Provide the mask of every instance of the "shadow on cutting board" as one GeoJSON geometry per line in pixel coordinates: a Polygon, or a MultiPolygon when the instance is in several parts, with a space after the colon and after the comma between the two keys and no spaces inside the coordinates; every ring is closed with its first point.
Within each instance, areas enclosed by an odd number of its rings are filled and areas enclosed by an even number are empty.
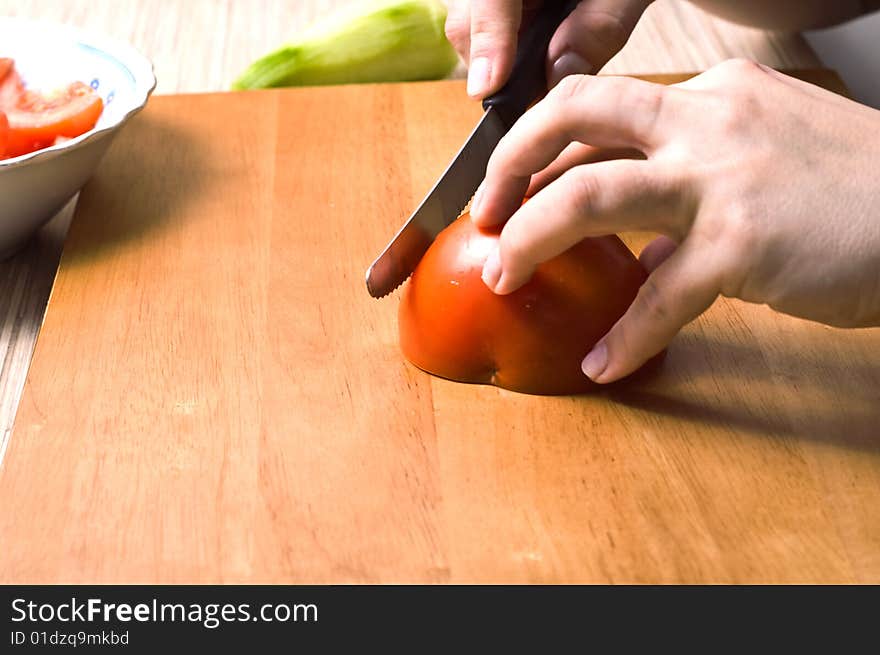
{"type": "Polygon", "coordinates": [[[789,349],[774,348],[771,362],[758,343],[733,343],[702,334],[691,328],[679,335],[671,346],[661,373],[636,384],[610,388],[604,392],[610,400],[631,408],[656,414],[658,418],[673,417],[704,426],[728,428],[740,433],[765,437],[803,438],[852,450],[880,455],[880,365],[877,361],[855,363],[841,358],[833,349],[834,334],[828,333],[828,347],[805,352],[793,343],[789,349]],[[711,385],[701,383],[710,378],[716,383],[711,385]]]}
{"type": "Polygon", "coordinates": [[[211,135],[195,133],[175,125],[164,117],[145,112],[132,120],[115,140],[95,175],[82,190],[65,247],[64,262],[70,265],[82,264],[151,235],[186,217],[185,209],[196,198],[211,191],[223,181],[211,168],[208,154],[212,151],[204,145],[211,135]]]}

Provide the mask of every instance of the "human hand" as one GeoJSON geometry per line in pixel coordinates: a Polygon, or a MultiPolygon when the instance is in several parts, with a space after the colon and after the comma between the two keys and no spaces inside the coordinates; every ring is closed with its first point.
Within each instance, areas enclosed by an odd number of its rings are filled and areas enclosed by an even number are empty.
{"type": "Polygon", "coordinates": [[[505,222],[498,247],[486,260],[482,278],[495,293],[509,294],[527,281],[538,264],[559,254],[583,238],[629,230],[649,230],[664,234],[647,246],[640,257],[650,274],[628,311],[596,345],[581,365],[586,375],[603,384],[625,376],[665,347],[683,326],[709,308],[719,294],[769,306],[784,313],[842,327],[880,326],[880,112],[755,63],[732,59],[682,84],[667,87],[629,78],[570,76],[520,119],[496,147],[470,213],[483,226],[505,222]],[[595,162],[595,148],[584,146],[635,148],[645,158],[595,162]],[[520,207],[525,194],[534,196],[520,207]]]}
{"type": "MultiPolygon", "coordinates": [[[[521,23],[526,23],[542,4],[542,0],[447,0],[449,5],[446,26],[447,36],[469,67],[467,93],[473,97],[482,99],[498,91],[508,79],[515,59],[518,33],[521,23]]],[[[582,0],[556,31],[549,45],[547,57],[547,80],[550,88],[568,74],[596,72],[623,47],[643,12],[653,0],[582,0]]]]}

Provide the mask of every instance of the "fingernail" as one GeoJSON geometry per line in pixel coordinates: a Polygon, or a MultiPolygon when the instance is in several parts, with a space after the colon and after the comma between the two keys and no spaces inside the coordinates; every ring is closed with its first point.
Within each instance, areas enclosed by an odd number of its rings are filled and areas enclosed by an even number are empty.
{"type": "Polygon", "coordinates": [[[484,193],[484,183],[481,183],[475,193],[473,200],[471,204],[470,213],[472,219],[476,219],[478,216],[484,193]]]}
{"type": "Polygon", "coordinates": [[[554,86],[566,76],[574,74],[587,74],[592,70],[592,66],[582,57],[575,52],[567,51],[555,60],[551,68],[550,81],[550,86],[554,86]]]}
{"type": "Polygon", "coordinates": [[[489,253],[483,267],[481,278],[488,288],[494,292],[495,288],[499,281],[502,274],[499,250],[496,245],[489,253]]]}
{"type": "Polygon", "coordinates": [[[480,97],[484,95],[490,83],[491,64],[488,58],[484,57],[478,57],[472,61],[469,68],[467,84],[467,92],[470,97],[480,97]]]}
{"type": "Polygon", "coordinates": [[[607,344],[603,341],[599,341],[582,362],[582,370],[587,377],[594,381],[604,372],[607,367],[608,359],[607,344]]]}

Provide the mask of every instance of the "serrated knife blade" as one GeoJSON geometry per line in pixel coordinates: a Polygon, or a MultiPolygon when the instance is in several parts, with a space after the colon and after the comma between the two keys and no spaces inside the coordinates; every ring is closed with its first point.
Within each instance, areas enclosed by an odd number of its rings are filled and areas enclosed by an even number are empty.
{"type": "Polygon", "coordinates": [[[467,205],[484,176],[488,161],[495,147],[507,130],[497,110],[490,107],[484,115],[439,179],[414,212],[367,271],[366,282],[369,293],[375,298],[380,298],[390,293],[406,280],[437,235],[457,218],[467,205]]]}

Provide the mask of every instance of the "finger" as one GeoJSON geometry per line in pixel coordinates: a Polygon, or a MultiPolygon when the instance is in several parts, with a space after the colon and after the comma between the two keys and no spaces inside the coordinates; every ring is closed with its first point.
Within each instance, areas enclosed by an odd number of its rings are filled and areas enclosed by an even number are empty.
{"type": "Polygon", "coordinates": [[[617,160],[581,166],[571,170],[544,189],[522,206],[504,226],[495,252],[488,257],[483,270],[483,280],[490,289],[499,294],[511,293],[528,281],[537,265],[562,253],[586,237],[611,234],[624,230],[650,230],[663,233],[685,233],[688,223],[685,206],[681,199],[686,185],[664,169],[650,162],[627,160],[617,160]]]}
{"type": "Polygon", "coordinates": [[[567,75],[598,72],[625,44],[648,3],[640,0],[582,0],[556,31],[548,47],[547,76],[549,87],[554,86],[567,75]]]}
{"type": "Polygon", "coordinates": [[[521,19],[522,3],[508,0],[482,0],[471,3],[470,23],[469,68],[467,86],[467,93],[474,98],[484,98],[501,88],[509,75],[514,61],[518,32],[521,19]]]}
{"type": "Polygon", "coordinates": [[[701,252],[686,241],[648,277],[631,306],[606,335],[593,348],[582,363],[583,372],[595,382],[608,383],[628,375],[667,346],[680,329],[711,306],[721,289],[720,269],[712,267],[711,253],[701,252]]]}
{"type": "Polygon", "coordinates": [[[637,150],[626,148],[600,148],[575,142],[566,147],[558,157],[549,165],[531,177],[526,196],[533,196],[541,189],[560,177],[566,171],[579,165],[617,159],[645,159],[644,155],[637,150]]]}
{"type": "Polygon", "coordinates": [[[683,92],[633,78],[615,77],[569,76],[540,102],[524,114],[497,145],[489,161],[485,178],[471,209],[471,215],[478,225],[487,226],[504,222],[518,208],[527,189],[532,175],[544,169],[571,143],[575,141],[595,146],[615,148],[634,148],[649,155],[667,139],[671,130],[666,115],[675,116],[675,108],[668,112],[664,107],[678,103],[674,95],[683,92]]]}
{"type": "Polygon", "coordinates": [[[469,62],[470,40],[470,11],[469,0],[448,0],[447,7],[447,16],[445,24],[445,32],[448,39],[464,62],[469,62]]]}
{"type": "Polygon", "coordinates": [[[651,273],[672,255],[678,247],[678,243],[673,239],[667,236],[659,236],[653,240],[644,248],[639,256],[639,260],[647,272],[651,273]]]}

